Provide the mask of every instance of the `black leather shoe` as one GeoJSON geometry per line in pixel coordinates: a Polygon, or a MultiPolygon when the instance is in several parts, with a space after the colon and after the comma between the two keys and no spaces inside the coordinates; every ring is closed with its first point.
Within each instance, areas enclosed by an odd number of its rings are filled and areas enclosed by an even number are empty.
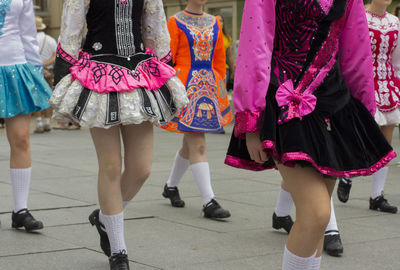
{"type": "Polygon", "coordinates": [[[27,232],[38,230],[43,228],[43,224],[42,222],[35,219],[26,208],[18,211],[17,213],[13,212],[12,215],[12,228],[19,228],[24,227],[27,232]]]}
{"type": "Polygon", "coordinates": [[[339,232],[338,234],[330,235],[325,235],[324,238],[324,243],[323,247],[324,251],[326,251],[328,255],[337,257],[342,255],[343,251],[343,246],[341,240],[339,232]]]}
{"type": "Polygon", "coordinates": [[[100,209],[95,209],[89,216],[89,220],[92,226],[96,226],[98,232],[100,236],[100,244],[101,248],[106,256],[110,257],[111,256],[111,252],[109,240],[108,236],[105,230],[105,226],[100,222],[99,215],[100,209]]]}
{"type": "Polygon", "coordinates": [[[122,252],[115,254],[114,254],[110,257],[109,258],[110,270],[129,270],[129,261],[125,251],[122,251],[122,252]]]}
{"type": "Polygon", "coordinates": [[[337,194],[338,198],[341,202],[345,203],[348,201],[350,192],[352,185],[352,181],[351,179],[347,177],[342,177],[344,178],[339,178],[339,183],[337,189],[337,194]]]}
{"type": "Polygon", "coordinates": [[[229,211],[222,208],[219,204],[215,199],[213,199],[203,207],[204,217],[212,219],[220,219],[229,218],[231,215],[229,211]]]}
{"type": "Polygon", "coordinates": [[[169,198],[172,206],[175,207],[181,208],[185,206],[185,203],[180,197],[179,191],[177,187],[168,187],[167,184],[165,184],[163,193],[162,194],[164,198],[169,198]]]}
{"type": "Polygon", "coordinates": [[[383,195],[381,195],[374,199],[370,198],[370,202],[369,209],[374,210],[379,210],[383,212],[393,213],[397,213],[397,207],[395,206],[390,205],[383,195]]]}
{"type": "Polygon", "coordinates": [[[282,228],[288,233],[290,233],[290,231],[294,223],[290,215],[281,217],[278,217],[275,212],[274,212],[272,220],[272,227],[277,230],[278,230],[282,228]]]}

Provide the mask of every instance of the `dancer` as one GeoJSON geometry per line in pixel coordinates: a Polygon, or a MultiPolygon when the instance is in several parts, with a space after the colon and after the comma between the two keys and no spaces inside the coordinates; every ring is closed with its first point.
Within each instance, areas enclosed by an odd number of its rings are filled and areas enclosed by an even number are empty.
{"type": "Polygon", "coordinates": [[[229,211],[223,209],[216,200],[211,184],[209,164],[207,160],[206,151],[205,133],[218,133],[223,132],[223,127],[231,122],[232,116],[224,81],[226,64],[222,30],[217,18],[203,12],[203,7],[207,0],[188,0],[186,9],[171,17],[168,23],[171,39],[171,47],[175,69],[180,70],[179,77],[186,87],[189,100],[188,106],[183,109],[180,115],[172,120],[168,125],[164,125],[163,128],[173,132],[184,133],[182,146],[176,154],[170,176],[164,187],[163,197],[170,199],[172,207],[184,207],[184,202],[179,196],[178,186],[186,170],[190,167],[194,178],[202,196],[204,217],[214,219],[231,217],[229,211]]]}
{"type": "Polygon", "coordinates": [[[10,156],[10,169],[14,203],[14,208],[12,214],[12,228],[19,228],[24,227],[26,231],[38,230],[43,228],[43,223],[35,219],[28,210],[27,206],[31,176],[31,158],[29,134],[30,126],[30,113],[49,108],[48,101],[52,92],[44,79],[42,63],[39,54],[39,49],[36,37],[35,21],[32,0],[7,0],[0,3],[0,118],[4,118],[7,136],[11,151],[10,156]]]}
{"type": "MultiPolygon", "coordinates": [[[[272,227],[277,230],[281,229],[283,228],[289,234],[294,222],[290,215],[290,213],[294,205],[293,200],[285,185],[284,181],[281,182],[281,188],[279,192],[277,201],[272,220],[272,227]]],[[[343,252],[343,246],[337,224],[333,203],[333,199],[331,197],[331,213],[329,222],[324,234],[324,239],[323,250],[327,252],[327,254],[335,257],[340,256],[343,252]]]]}
{"type": "MultiPolygon", "coordinates": [[[[39,48],[40,56],[42,60],[44,69],[44,76],[49,85],[53,85],[53,69],[56,57],[57,43],[55,39],[45,33],[44,31],[47,27],[42,18],[36,15],[35,20],[36,28],[38,32],[37,39],[39,44],[39,48]]],[[[36,118],[36,127],[33,133],[42,133],[51,131],[50,122],[51,114],[51,110],[50,108],[43,111],[34,113],[34,115],[36,118]]]]}
{"type": "Polygon", "coordinates": [[[64,3],[61,32],[55,69],[55,78],[56,86],[50,103],[54,106],[56,119],[69,118],[89,128],[96,150],[99,164],[98,193],[100,208],[95,210],[89,217],[91,224],[96,226],[100,237],[100,246],[108,257],[111,270],[121,270],[130,269],[124,237],[124,216],[123,209],[140,189],[150,173],[153,154],[153,126],[168,123],[187,103],[186,93],[183,85],[175,75],[175,70],[168,64],[171,60],[170,43],[162,1],[158,0],[135,1],[131,0],[91,1],[85,0],[66,0],[64,3]],[[86,17],[88,31],[83,49],[79,52],[86,17]],[[124,148],[124,156],[122,159],[121,144],[124,148]],[[125,170],[121,173],[123,161],[125,170]]]}
{"type": "Polygon", "coordinates": [[[296,208],[296,220],[290,231],[283,257],[283,270],[320,269],[324,233],[329,221],[331,210],[331,196],[335,183],[335,177],[363,175],[370,175],[386,165],[395,155],[372,116],[376,110],[373,88],[371,50],[368,42],[369,36],[362,0],[343,0],[327,1],[319,0],[296,1],[252,0],[245,3],[235,78],[234,100],[235,110],[235,128],[228,151],[226,163],[235,167],[254,170],[278,169],[293,200],[296,208]],[[355,40],[359,46],[354,46],[355,40]]]}
{"type": "MultiPolygon", "coordinates": [[[[398,36],[400,32],[400,23],[398,17],[391,14],[386,11],[387,7],[391,4],[392,0],[373,0],[367,8],[366,14],[370,33],[374,72],[374,85],[377,108],[375,119],[388,142],[391,144],[395,125],[400,123],[400,94],[399,90],[400,86],[400,49],[398,36]]],[[[386,166],[372,175],[372,185],[368,209],[391,213],[397,213],[397,207],[389,204],[387,200],[384,196],[384,188],[389,168],[386,166]]],[[[341,178],[338,187],[337,192],[339,200],[343,202],[347,202],[352,184],[351,178],[341,178]]]]}

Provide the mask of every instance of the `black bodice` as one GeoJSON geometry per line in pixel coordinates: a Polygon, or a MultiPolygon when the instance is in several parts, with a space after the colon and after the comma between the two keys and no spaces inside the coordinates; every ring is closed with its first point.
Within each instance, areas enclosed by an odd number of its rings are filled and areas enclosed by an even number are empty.
{"type": "Polygon", "coordinates": [[[114,54],[124,56],[132,55],[138,52],[144,52],[144,47],[142,35],[142,20],[144,0],[93,0],[90,4],[86,19],[88,31],[84,45],[83,50],[94,55],[101,54],[114,54]]]}

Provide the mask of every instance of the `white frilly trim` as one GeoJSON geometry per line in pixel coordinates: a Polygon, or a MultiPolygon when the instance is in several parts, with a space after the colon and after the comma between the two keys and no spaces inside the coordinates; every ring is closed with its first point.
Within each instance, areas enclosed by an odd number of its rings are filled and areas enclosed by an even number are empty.
{"type": "Polygon", "coordinates": [[[377,109],[375,116],[375,120],[378,124],[379,126],[383,126],[399,124],[400,122],[400,108],[398,108],[394,110],[389,112],[382,112],[377,109]]]}
{"type": "MultiPolygon", "coordinates": [[[[160,108],[167,122],[168,122],[180,113],[181,109],[188,104],[188,101],[185,88],[181,82],[177,77],[173,77],[166,82],[177,110],[175,114],[171,113],[166,103],[158,105],[156,99],[151,95],[149,95],[156,116],[153,117],[145,113],[142,106],[143,102],[141,93],[136,89],[132,91],[119,93],[120,119],[121,121],[115,125],[121,125],[139,124],[145,121],[148,121],[157,126],[159,126],[166,123],[160,123],[161,117],[160,108]]],[[[58,83],[49,102],[54,109],[53,118],[59,121],[79,121],[72,117],[72,113],[77,103],[83,88],[82,84],[77,80],[72,81],[71,75],[67,75],[58,83]]],[[[96,127],[109,129],[112,125],[106,125],[107,107],[107,93],[101,93],[92,91],[88,102],[79,124],[83,126],[91,128],[96,127]]]]}

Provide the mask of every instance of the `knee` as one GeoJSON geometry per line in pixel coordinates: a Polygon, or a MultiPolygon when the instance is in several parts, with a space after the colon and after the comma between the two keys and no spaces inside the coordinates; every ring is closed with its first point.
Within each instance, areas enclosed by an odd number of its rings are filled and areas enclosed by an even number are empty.
{"type": "Polygon", "coordinates": [[[109,162],[105,164],[101,164],[99,170],[100,174],[101,174],[109,181],[119,181],[121,177],[121,173],[122,167],[121,163],[117,162],[109,162]]]}
{"type": "Polygon", "coordinates": [[[189,155],[205,155],[206,151],[206,147],[205,144],[201,143],[194,143],[191,145],[189,145],[189,155]]]}
{"type": "Polygon", "coordinates": [[[29,138],[29,134],[21,133],[17,133],[12,137],[14,137],[12,141],[10,142],[10,146],[12,150],[20,152],[28,152],[30,147],[29,138]]]}
{"type": "Polygon", "coordinates": [[[134,172],[136,182],[143,183],[149,178],[151,171],[151,165],[146,165],[148,166],[143,166],[139,169],[134,172]]]}
{"type": "Polygon", "coordinates": [[[301,220],[299,220],[299,224],[297,225],[302,226],[303,231],[309,231],[312,233],[318,232],[320,233],[324,233],[329,222],[330,216],[330,208],[324,207],[317,207],[319,208],[312,209],[309,213],[307,217],[301,220]]]}

